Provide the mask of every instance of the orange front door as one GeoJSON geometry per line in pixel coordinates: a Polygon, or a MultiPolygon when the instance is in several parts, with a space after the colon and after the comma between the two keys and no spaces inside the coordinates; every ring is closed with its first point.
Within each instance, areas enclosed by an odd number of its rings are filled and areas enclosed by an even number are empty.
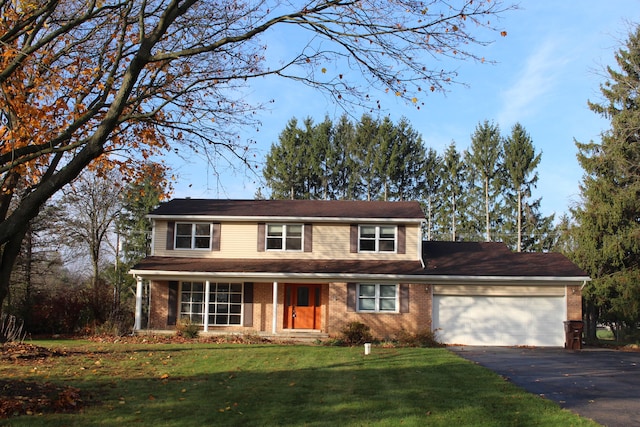
{"type": "Polygon", "coordinates": [[[293,284],[287,284],[285,287],[285,318],[284,327],[292,329],[320,329],[321,285],[293,284]]]}

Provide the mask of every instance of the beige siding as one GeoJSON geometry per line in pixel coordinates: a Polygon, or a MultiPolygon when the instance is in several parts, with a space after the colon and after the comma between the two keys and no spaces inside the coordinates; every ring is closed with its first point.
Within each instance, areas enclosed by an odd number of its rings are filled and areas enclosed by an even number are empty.
{"type": "Polygon", "coordinates": [[[494,285],[433,285],[433,295],[469,296],[473,295],[478,296],[565,296],[565,286],[546,286],[494,285]]]}
{"type": "Polygon", "coordinates": [[[406,254],[370,253],[350,253],[350,224],[321,223],[313,225],[313,252],[268,251],[257,252],[258,227],[256,223],[238,222],[226,222],[221,224],[220,251],[174,250],[167,250],[167,221],[156,221],[154,241],[154,255],[159,256],[186,257],[241,258],[250,259],[263,258],[284,259],[351,259],[374,260],[414,260],[419,259],[418,247],[419,237],[419,225],[406,225],[406,254]]]}

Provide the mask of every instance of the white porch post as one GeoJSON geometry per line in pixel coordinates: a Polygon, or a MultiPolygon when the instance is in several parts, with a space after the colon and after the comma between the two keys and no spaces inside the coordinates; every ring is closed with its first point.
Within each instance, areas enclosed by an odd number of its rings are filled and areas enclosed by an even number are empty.
{"type": "Polygon", "coordinates": [[[205,291],[204,289],[205,294],[204,303],[203,318],[203,322],[204,332],[208,332],[208,323],[209,311],[210,289],[210,281],[206,279],[205,284],[205,291]]]}
{"type": "Polygon", "coordinates": [[[277,331],[277,304],[278,286],[278,282],[274,280],[273,285],[273,310],[272,317],[273,315],[272,322],[272,334],[276,335],[277,331]]]}
{"type": "Polygon", "coordinates": [[[142,304],[143,284],[143,280],[140,276],[136,276],[136,284],[135,307],[134,330],[135,331],[141,330],[142,320],[142,304]]]}

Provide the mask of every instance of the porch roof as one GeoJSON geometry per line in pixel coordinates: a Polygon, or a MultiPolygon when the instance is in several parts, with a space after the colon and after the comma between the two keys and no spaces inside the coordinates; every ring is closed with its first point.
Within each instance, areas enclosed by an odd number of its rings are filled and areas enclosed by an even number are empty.
{"type": "Polygon", "coordinates": [[[424,265],[420,260],[406,261],[282,259],[251,259],[160,257],[147,257],[135,266],[131,272],[144,277],[193,276],[217,276],[245,278],[253,280],[280,280],[284,279],[311,280],[403,280],[430,283],[453,283],[504,282],[533,283],[582,282],[590,279],[586,273],[561,254],[553,253],[513,253],[503,243],[455,242],[423,242],[423,253],[424,265]]]}

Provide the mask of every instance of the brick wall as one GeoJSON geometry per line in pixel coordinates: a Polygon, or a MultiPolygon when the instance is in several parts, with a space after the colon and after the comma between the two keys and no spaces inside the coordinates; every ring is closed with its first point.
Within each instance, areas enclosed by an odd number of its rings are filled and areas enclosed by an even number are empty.
{"type": "Polygon", "coordinates": [[[582,290],[580,285],[574,285],[572,286],[566,286],[567,313],[567,320],[582,320],[582,290]]]}
{"type": "Polygon", "coordinates": [[[345,325],[350,322],[357,321],[370,326],[373,337],[381,339],[392,338],[402,329],[412,333],[431,329],[432,307],[431,286],[422,284],[409,284],[409,311],[405,313],[360,313],[347,310],[347,283],[331,283],[328,289],[329,299],[327,332],[332,336],[338,336],[345,325]]]}
{"type": "Polygon", "coordinates": [[[174,329],[174,326],[169,327],[167,324],[168,308],[168,282],[164,281],[152,281],[150,284],[150,292],[151,296],[150,301],[150,310],[149,329],[154,330],[159,330],[174,329]]]}

